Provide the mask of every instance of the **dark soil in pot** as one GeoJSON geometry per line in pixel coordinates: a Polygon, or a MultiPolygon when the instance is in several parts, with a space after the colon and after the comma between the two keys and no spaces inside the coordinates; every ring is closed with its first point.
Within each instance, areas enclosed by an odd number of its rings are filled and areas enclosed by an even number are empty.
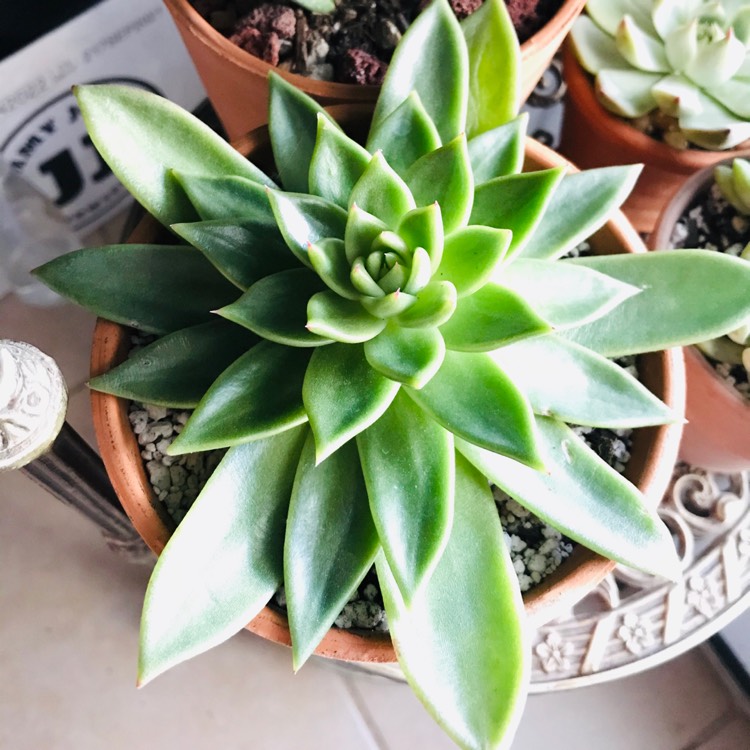
{"type": "MultiPolygon", "coordinates": [[[[750,241],[750,217],[744,216],[724,198],[716,183],[712,183],[697,192],[674,226],[669,246],[677,248],[702,248],[739,256],[750,241]]],[[[719,361],[711,357],[703,350],[704,355],[720,376],[736,389],[745,399],[750,399],[750,385],[748,372],[742,364],[719,361]]]]}
{"type": "MultiPolygon", "coordinates": [[[[195,9],[218,31],[239,47],[269,63],[289,72],[326,80],[364,85],[381,83],[394,49],[404,31],[426,4],[426,0],[343,0],[332,14],[315,14],[282,0],[190,0],[195,9]]],[[[562,4],[562,0],[505,0],[521,44],[551,20],[562,4]]],[[[481,6],[483,0],[449,0],[459,20],[469,15],[481,6]]]]}

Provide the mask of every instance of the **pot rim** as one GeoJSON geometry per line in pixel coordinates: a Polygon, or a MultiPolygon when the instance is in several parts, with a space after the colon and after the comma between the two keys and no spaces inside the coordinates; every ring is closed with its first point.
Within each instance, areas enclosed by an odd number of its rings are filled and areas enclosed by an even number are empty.
{"type": "MultiPolygon", "coordinates": [[[[235,45],[209,24],[187,0],[164,0],[173,16],[180,18],[182,23],[204,44],[218,54],[243,69],[255,72],[265,77],[272,70],[297,87],[317,97],[344,98],[363,101],[375,99],[380,88],[378,85],[363,85],[320,80],[281,70],[235,45]]],[[[521,45],[521,54],[531,54],[534,50],[543,48],[550,44],[558,29],[570,23],[581,11],[587,0],[563,0],[557,11],[547,23],[521,45]]]]}
{"type": "MultiPolygon", "coordinates": [[[[127,400],[92,390],[91,395],[94,424],[103,460],[119,498],[131,520],[150,548],[158,555],[171,534],[162,516],[145,473],[138,445],[127,418],[127,400]]],[[[528,623],[540,625],[560,615],[593,589],[615,567],[616,563],[578,544],[572,555],[554,572],[524,597],[528,623]]],[[[649,443],[648,450],[641,452],[649,458],[637,486],[654,507],[659,503],[670,479],[677,454],[682,424],[678,421],[671,424],[642,429],[642,444],[649,443]]],[[[314,652],[319,655],[348,661],[396,662],[396,655],[389,635],[331,628],[314,652]]],[[[92,348],[91,371],[92,377],[111,368],[117,356],[124,358],[127,346],[126,328],[99,318],[96,326],[92,348]]],[[[678,413],[683,412],[685,397],[684,364],[680,348],[647,355],[663,377],[663,392],[659,396],[678,413]]],[[[267,606],[245,627],[268,639],[290,646],[290,638],[285,616],[267,606]]],[[[609,233],[621,250],[628,252],[647,252],[639,236],[621,212],[617,211],[600,231],[609,233]]],[[[526,161],[542,167],[565,166],[572,172],[580,171],[561,156],[539,142],[526,137],[526,161]]],[[[267,126],[262,126],[232,144],[246,154],[268,142],[267,126]]],[[[365,104],[341,104],[325,108],[340,122],[347,113],[352,121],[373,109],[365,104]]],[[[132,242],[144,242],[157,223],[147,215],[128,239],[132,242]]]]}

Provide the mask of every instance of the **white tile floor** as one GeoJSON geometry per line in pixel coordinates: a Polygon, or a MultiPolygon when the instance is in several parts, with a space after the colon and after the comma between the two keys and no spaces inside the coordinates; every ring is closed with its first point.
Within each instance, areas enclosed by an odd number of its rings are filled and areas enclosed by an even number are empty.
{"type": "MultiPolygon", "coordinates": [[[[358,748],[369,750],[443,749],[452,746],[404,685],[347,671],[319,659],[294,676],[287,651],[244,633],[217,649],[171,671],[139,692],[134,688],[139,610],[149,571],[116,558],[90,523],[56,502],[20,472],[0,476],[0,750],[127,750],[226,748],[264,750],[358,748]]],[[[749,750],[750,724],[700,648],[654,670],[609,684],[531,698],[512,750],[535,750],[572,742],[587,750],[749,750]]],[[[93,439],[85,382],[92,317],[68,305],[49,309],[27,308],[10,296],[0,301],[0,337],[31,342],[58,360],[71,390],[69,420],[89,441],[93,439]]]]}

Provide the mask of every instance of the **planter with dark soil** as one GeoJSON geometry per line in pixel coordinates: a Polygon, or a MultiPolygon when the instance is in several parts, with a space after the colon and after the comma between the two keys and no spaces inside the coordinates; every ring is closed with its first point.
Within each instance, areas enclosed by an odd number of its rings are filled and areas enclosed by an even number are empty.
{"type": "MultiPolygon", "coordinates": [[[[238,138],[266,121],[268,98],[267,72],[274,70],[292,83],[324,104],[374,101],[393,49],[402,33],[424,4],[421,0],[379,0],[374,3],[342,2],[332,16],[311,14],[295,6],[246,0],[164,0],[174,20],[216,111],[230,139],[238,138]]],[[[522,64],[521,101],[525,100],[534,88],[576,18],[585,4],[585,0],[507,0],[508,6],[521,42],[522,64]]],[[[481,0],[455,0],[451,3],[459,17],[467,15],[481,5],[481,0]]]]}
{"type": "MultiPolygon", "coordinates": [[[[736,471],[750,468],[750,388],[747,371],[741,362],[740,346],[725,336],[700,348],[696,346],[685,349],[687,385],[686,420],[679,456],[690,464],[718,471],[736,471]]],[[[714,165],[702,170],[685,182],[662,212],[649,243],[652,249],[689,247],[710,249],[738,256],[750,241],[750,217],[741,215],[721,194],[714,177],[714,165]]],[[[722,159],[722,164],[731,164],[735,156],[722,159]]],[[[747,158],[750,154],[745,152],[737,155],[747,158]]]]}

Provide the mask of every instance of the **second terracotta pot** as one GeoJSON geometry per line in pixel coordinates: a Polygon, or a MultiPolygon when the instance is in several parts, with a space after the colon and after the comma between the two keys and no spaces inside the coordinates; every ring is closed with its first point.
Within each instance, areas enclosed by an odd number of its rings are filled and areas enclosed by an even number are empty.
{"type": "MultiPolygon", "coordinates": [[[[92,391],[94,423],[102,457],[115,490],[133,524],[152,550],[159,555],[174,527],[153,495],[146,475],[136,439],[128,420],[126,400],[92,391]]],[[[598,584],[614,567],[615,563],[579,545],[570,557],[551,575],[523,598],[531,623],[537,625],[559,616],[598,584]]],[[[636,430],[626,476],[639,488],[654,507],[659,503],[670,480],[680,438],[681,423],[636,430]]],[[[638,362],[641,381],[679,415],[684,407],[684,375],[681,349],[640,356],[638,362]]],[[[315,651],[320,655],[355,662],[393,662],[397,659],[390,640],[386,635],[356,632],[332,628],[315,651]]],[[[128,329],[101,319],[96,327],[92,349],[91,376],[106,372],[125,358],[129,344],[128,329]]],[[[641,240],[620,212],[590,239],[596,253],[646,252],[641,240]]],[[[267,606],[247,627],[253,632],[281,644],[290,645],[290,635],[285,615],[267,606]]],[[[262,168],[267,169],[273,164],[267,128],[258,129],[235,144],[242,153],[247,154],[262,168]]],[[[367,131],[371,109],[341,105],[328,110],[352,137],[362,137],[367,131]]],[[[575,171],[562,157],[532,139],[527,139],[525,169],[529,171],[565,165],[575,171]]],[[[149,217],[144,219],[131,237],[130,242],[157,242],[170,236],[155,220],[149,217]]]]}
{"type": "MultiPolygon", "coordinates": [[[[688,347],[685,351],[687,397],[686,402],[686,422],[679,454],[681,459],[693,465],[712,470],[733,472],[750,468],[750,402],[718,375],[714,368],[696,347],[688,347]]],[[[713,165],[700,171],[684,182],[660,215],[655,229],[648,243],[652,249],[670,248],[674,226],[696,198],[707,193],[714,182],[713,165]]],[[[731,163],[735,156],[725,157],[719,163],[731,163]]],[[[750,151],[737,152],[746,159],[750,157],[750,151]]]]}
{"type": "Polygon", "coordinates": [[[591,78],[579,65],[569,43],[565,43],[563,56],[565,80],[567,84],[567,93],[561,140],[559,151],[581,168],[591,168],[611,165],[643,163],[644,167],[636,185],[622,209],[638,231],[647,233],[653,230],[662,209],[685,180],[698,171],[721,161],[733,152],[722,151],[716,152],[695,149],[679,150],[652,138],[606,110],[597,100],[591,78]]]}
{"type": "MultiPolygon", "coordinates": [[[[268,73],[273,70],[324,105],[343,103],[374,102],[379,94],[379,86],[363,86],[323,81],[281,71],[238,47],[213,28],[193,7],[188,0],[164,0],[203,83],[209,98],[231,141],[267,122],[268,96],[268,73]]],[[[563,0],[560,8],[550,21],[522,45],[522,78],[521,101],[525,101],[533,90],[585,4],[586,0],[563,0]]]]}

